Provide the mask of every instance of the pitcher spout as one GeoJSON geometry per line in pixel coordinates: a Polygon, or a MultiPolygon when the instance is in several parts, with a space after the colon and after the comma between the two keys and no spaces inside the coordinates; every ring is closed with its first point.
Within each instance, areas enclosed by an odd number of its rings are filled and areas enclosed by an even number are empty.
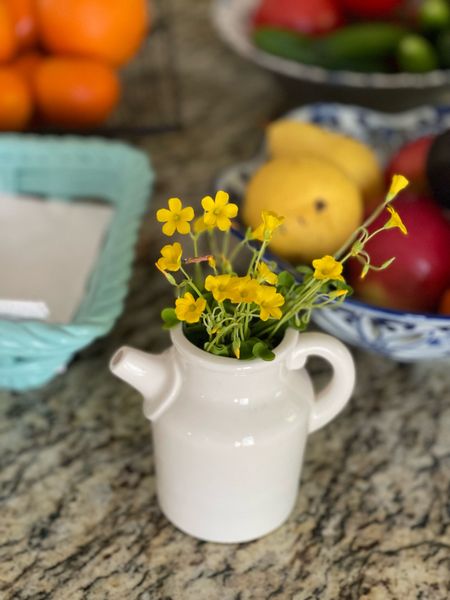
{"type": "Polygon", "coordinates": [[[172,353],[169,350],[160,355],[152,355],[136,349],[125,346],[116,351],[110,362],[110,369],[113,374],[135,388],[144,398],[144,404],[143,409],[145,416],[151,420],[155,420],[167,407],[175,397],[178,386],[177,370],[173,360],[167,355],[172,353]]]}

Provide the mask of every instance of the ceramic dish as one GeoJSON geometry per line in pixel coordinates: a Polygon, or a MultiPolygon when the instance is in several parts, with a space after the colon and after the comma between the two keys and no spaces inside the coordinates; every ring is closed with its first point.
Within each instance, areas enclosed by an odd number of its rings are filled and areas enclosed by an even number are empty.
{"type": "MultiPolygon", "coordinates": [[[[376,307],[350,298],[337,308],[315,311],[313,319],[322,329],[350,344],[405,362],[440,359],[450,356],[450,317],[433,314],[409,313],[376,307]]],[[[450,127],[450,108],[423,107],[396,115],[390,115],[363,108],[333,104],[315,104],[300,108],[286,115],[290,118],[317,123],[330,129],[344,133],[368,143],[374,148],[383,164],[390,155],[405,142],[425,134],[441,131],[450,127]]],[[[216,188],[227,190],[235,201],[243,197],[248,179],[256,168],[266,159],[263,150],[250,161],[231,166],[219,175],[215,183],[216,188]]],[[[285,264],[275,257],[281,268],[286,268],[285,264]]]]}
{"type": "Polygon", "coordinates": [[[75,203],[78,199],[95,198],[114,205],[114,215],[95,267],[91,274],[84,298],[72,322],[62,325],[30,320],[15,321],[0,319],[0,388],[23,390],[42,385],[64,369],[74,354],[100,336],[108,332],[121,312],[128,287],[136,239],[141,217],[148,203],[154,175],[146,155],[121,143],[94,139],[71,137],[63,138],[22,135],[2,135],[0,139],[0,192],[19,195],[33,195],[57,198],[75,203]]]}
{"type": "Polygon", "coordinates": [[[260,0],[215,0],[212,12],[212,18],[216,29],[221,38],[236,52],[251,61],[275,73],[289,78],[316,83],[355,88],[370,88],[374,90],[418,90],[444,87],[450,85],[450,70],[436,70],[421,74],[405,73],[364,73],[345,71],[333,71],[318,67],[304,64],[269,54],[255,47],[249,36],[250,26],[250,16],[258,4],[260,0]]]}

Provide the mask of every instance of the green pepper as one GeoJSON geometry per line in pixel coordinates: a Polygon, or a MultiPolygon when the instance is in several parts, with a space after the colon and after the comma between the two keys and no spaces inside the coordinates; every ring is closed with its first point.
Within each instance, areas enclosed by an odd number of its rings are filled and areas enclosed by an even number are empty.
{"type": "Polygon", "coordinates": [[[263,26],[255,29],[253,33],[253,40],[256,46],[269,53],[285,58],[307,64],[318,64],[318,57],[314,49],[313,38],[293,32],[281,29],[276,27],[263,26]]]}
{"type": "Polygon", "coordinates": [[[358,60],[381,61],[394,56],[397,46],[407,32],[403,27],[390,23],[367,22],[350,25],[337,30],[325,37],[318,39],[316,43],[316,50],[323,56],[325,61],[330,68],[334,65],[339,65],[346,61],[358,60]]]}
{"type": "Polygon", "coordinates": [[[362,23],[348,26],[322,37],[312,37],[277,28],[266,26],[256,28],[253,33],[253,39],[256,46],[269,53],[306,64],[319,66],[329,69],[336,69],[367,72],[383,72],[387,70],[387,59],[393,57],[399,41],[405,33],[404,29],[398,26],[386,23],[362,23]]]}

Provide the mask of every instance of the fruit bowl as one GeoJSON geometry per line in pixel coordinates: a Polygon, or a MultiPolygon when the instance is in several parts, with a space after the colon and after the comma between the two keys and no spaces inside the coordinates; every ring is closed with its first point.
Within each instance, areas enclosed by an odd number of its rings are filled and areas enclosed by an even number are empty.
{"type": "MultiPolygon", "coordinates": [[[[213,24],[222,40],[241,56],[278,75],[286,82],[301,82],[313,85],[326,86],[329,92],[328,99],[333,94],[336,99],[342,99],[342,94],[337,98],[337,92],[348,91],[353,102],[361,100],[373,104],[378,96],[383,100],[389,99],[391,109],[401,105],[415,106],[435,98],[437,94],[448,90],[450,85],[450,69],[439,69],[423,73],[375,73],[355,72],[343,70],[330,70],[317,66],[309,65],[270,54],[257,48],[250,38],[250,16],[260,0],[215,0],[212,13],[213,24]],[[412,90],[415,96],[410,96],[412,90]]],[[[297,86],[304,97],[307,92],[304,87],[297,86]]]]}
{"type": "MultiPolygon", "coordinates": [[[[400,311],[377,307],[355,299],[350,298],[335,308],[316,310],[312,319],[320,328],[350,344],[402,362],[410,362],[441,359],[450,357],[450,316],[400,311]]],[[[374,148],[383,166],[387,161],[388,157],[406,142],[426,134],[439,132],[450,127],[450,107],[423,107],[394,115],[359,107],[335,104],[313,104],[291,111],[287,117],[319,124],[370,144],[374,148]]],[[[265,152],[263,148],[260,153],[248,161],[231,166],[220,173],[215,182],[216,188],[227,190],[235,201],[242,199],[249,177],[265,161],[265,152]]],[[[279,265],[281,269],[293,268],[277,257],[271,256],[279,265]]]]}

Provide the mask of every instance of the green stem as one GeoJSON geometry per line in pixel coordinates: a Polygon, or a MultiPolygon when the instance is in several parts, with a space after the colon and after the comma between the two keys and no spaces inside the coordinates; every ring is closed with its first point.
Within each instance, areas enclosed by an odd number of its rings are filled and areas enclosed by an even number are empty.
{"type": "MultiPolygon", "coordinates": [[[[199,285],[203,278],[202,275],[203,275],[202,268],[200,263],[195,263],[194,267],[194,271],[195,275],[194,278],[196,282],[197,285],[199,285]]],[[[191,234],[191,238],[193,243],[194,256],[196,259],[199,255],[198,250],[198,234],[191,234]]]]}
{"type": "Polygon", "coordinates": [[[259,251],[255,252],[253,248],[254,253],[252,259],[248,268],[247,274],[249,275],[253,272],[251,271],[256,271],[257,267],[259,263],[260,262],[268,243],[269,242],[265,241],[260,245],[259,251]]]}
{"type": "MultiPolygon", "coordinates": [[[[340,260],[340,255],[346,252],[347,248],[351,246],[363,229],[365,229],[372,224],[390,202],[390,200],[385,199],[354,233],[353,232],[340,248],[335,252],[334,257],[338,260],[340,260]]],[[[342,262],[345,261],[351,253],[347,253],[346,257],[340,261],[342,262]]]]}
{"type": "Polygon", "coordinates": [[[229,259],[228,259],[230,263],[233,263],[239,253],[247,244],[247,240],[245,239],[239,242],[233,249],[230,254],[229,259]]]}
{"type": "Polygon", "coordinates": [[[214,339],[209,342],[206,346],[205,351],[209,351],[230,331],[237,326],[237,321],[232,321],[234,322],[230,325],[218,331],[214,339]]]}
{"type": "Polygon", "coordinates": [[[222,256],[226,258],[227,255],[229,250],[230,232],[228,229],[223,236],[222,251],[222,256]]]}
{"type": "MultiPolygon", "coordinates": [[[[192,278],[190,276],[181,265],[180,269],[183,274],[191,287],[199,297],[204,297],[203,294],[196,285],[192,278]]],[[[206,307],[208,314],[212,314],[211,308],[210,307],[208,303],[206,301],[206,307]]]]}
{"type": "Polygon", "coordinates": [[[277,323],[269,335],[270,340],[280,328],[280,327],[286,323],[297,313],[301,310],[308,308],[307,304],[306,304],[310,297],[314,297],[319,289],[327,281],[317,281],[311,280],[307,285],[305,292],[299,300],[293,304],[281,318],[277,323]]]}
{"type": "Polygon", "coordinates": [[[219,249],[218,251],[217,243],[214,230],[212,230],[208,229],[209,244],[211,249],[211,253],[215,256],[219,256],[219,249]]]}

